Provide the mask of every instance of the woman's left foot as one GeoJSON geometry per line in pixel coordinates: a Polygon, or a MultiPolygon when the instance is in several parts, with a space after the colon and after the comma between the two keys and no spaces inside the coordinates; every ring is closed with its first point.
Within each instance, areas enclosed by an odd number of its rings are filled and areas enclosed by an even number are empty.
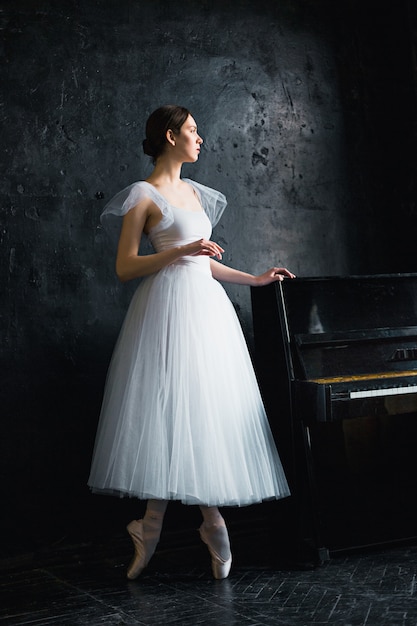
{"type": "Polygon", "coordinates": [[[199,530],[200,536],[202,540],[208,547],[211,557],[212,570],[214,578],[219,580],[227,578],[231,569],[232,559],[227,529],[225,525],[220,525],[214,524],[208,527],[203,523],[199,530]]]}
{"type": "Polygon", "coordinates": [[[127,578],[131,580],[136,579],[146,567],[154,552],[159,538],[151,540],[147,540],[146,533],[144,533],[144,526],[142,518],[141,520],[134,520],[127,525],[127,530],[134,544],[135,552],[132,560],[127,570],[127,578]]]}

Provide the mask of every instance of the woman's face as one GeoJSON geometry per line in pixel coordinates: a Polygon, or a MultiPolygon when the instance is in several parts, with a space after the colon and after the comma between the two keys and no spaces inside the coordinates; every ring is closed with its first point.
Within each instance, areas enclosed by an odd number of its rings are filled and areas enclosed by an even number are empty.
{"type": "Polygon", "coordinates": [[[203,143],[203,139],[198,135],[196,122],[190,114],[182,126],[179,134],[175,135],[175,154],[184,162],[194,162],[198,160],[201,144],[203,143]]]}

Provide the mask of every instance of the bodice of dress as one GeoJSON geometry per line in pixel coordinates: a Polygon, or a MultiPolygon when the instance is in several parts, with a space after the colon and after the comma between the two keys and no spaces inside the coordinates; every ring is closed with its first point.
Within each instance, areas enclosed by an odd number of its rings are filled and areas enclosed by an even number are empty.
{"type": "MultiPolygon", "coordinates": [[[[145,181],[140,181],[129,186],[114,196],[106,206],[102,214],[101,218],[111,214],[119,216],[123,216],[133,207],[145,197],[149,198],[157,205],[161,212],[161,220],[148,232],[148,237],[154,249],[158,252],[180,245],[187,244],[202,238],[210,239],[213,226],[217,223],[227,204],[225,196],[219,192],[189,179],[183,179],[193,186],[202,206],[202,211],[189,211],[172,206],[154,186],[145,181]]],[[[174,265],[187,265],[209,272],[209,258],[205,256],[186,256],[178,260],[174,265]]]]}
{"type": "MultiPolygon", "coordinates": [[[[196,241],[202,238],[209,239],[212,232],[211,224],[206,214],[203,210],[197,212],[193,211],[189,211],[169,205],[171,215],[168,226],[163,216],[159,223],[150,230],[148,237],[155,251],[158,252],[174,247],[178,245],[182,245],[196,241]]],[[[208,267],[208,257],[200,256],[187,256],[179,259],[175,264],[179,265],[190,264],[201,266],[201,269],[208,267]]]]}

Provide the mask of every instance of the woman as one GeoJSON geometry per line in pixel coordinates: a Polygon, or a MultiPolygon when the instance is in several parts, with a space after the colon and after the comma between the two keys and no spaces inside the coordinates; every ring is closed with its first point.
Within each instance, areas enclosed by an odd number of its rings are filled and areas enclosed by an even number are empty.
{"type": "Polygon", "coordinates": [[[121,282],[144,277],[134,295],[119,336],[110,365],[95,446],[89,484],[94,492],[136,497],[148,501],[143,519],[132,521],[127,527],[136,551],[126,574],[130,580],[139,576],[153,555],[160,535],[164,515],[169,499],[199,505],[203,519],[199,534],[210,550],[213,576],[219,580],[228,576],[232,559],[227,529],[217,506],[240,506],[289,495],[288,486],[267,420],[243,335],[232,305],[219,281],[255,286],[295,277],[288,269],[275,267],[258,276],[232,269],[220,263],[224,249],[209,238],[226,205],[225,197],[221,193],[190,180],[181,178],[181,165],[197,161],[202,143],[195,121],[187,109],[172,104],[153,111],[147,122],[143,151],[153,159],[154,168],[147,180],[135,183],[115,196],[105,208],[103,215],[113,214],[123,216],[115,270],[121,282]],[[140,256],[139,247],[144,232],[156,253],[140,256]]]}

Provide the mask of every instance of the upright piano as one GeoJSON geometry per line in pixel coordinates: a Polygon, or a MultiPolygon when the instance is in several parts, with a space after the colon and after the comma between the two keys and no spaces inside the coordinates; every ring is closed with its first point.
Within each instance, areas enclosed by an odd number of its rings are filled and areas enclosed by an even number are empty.
{"type": "Polygon", "coordinates": [[[255,349],[255,366],[269,419],[292,491],[288,528],[295,532],[295,544],[309,546],[319,561],[327,560],[332,552],[372,545],[414,540],[417,535],[417,515],[415,503],[417,492],[417,274],[391,274],[385,275],[287,279],[268,286],[251,290],[255,349]]]}

